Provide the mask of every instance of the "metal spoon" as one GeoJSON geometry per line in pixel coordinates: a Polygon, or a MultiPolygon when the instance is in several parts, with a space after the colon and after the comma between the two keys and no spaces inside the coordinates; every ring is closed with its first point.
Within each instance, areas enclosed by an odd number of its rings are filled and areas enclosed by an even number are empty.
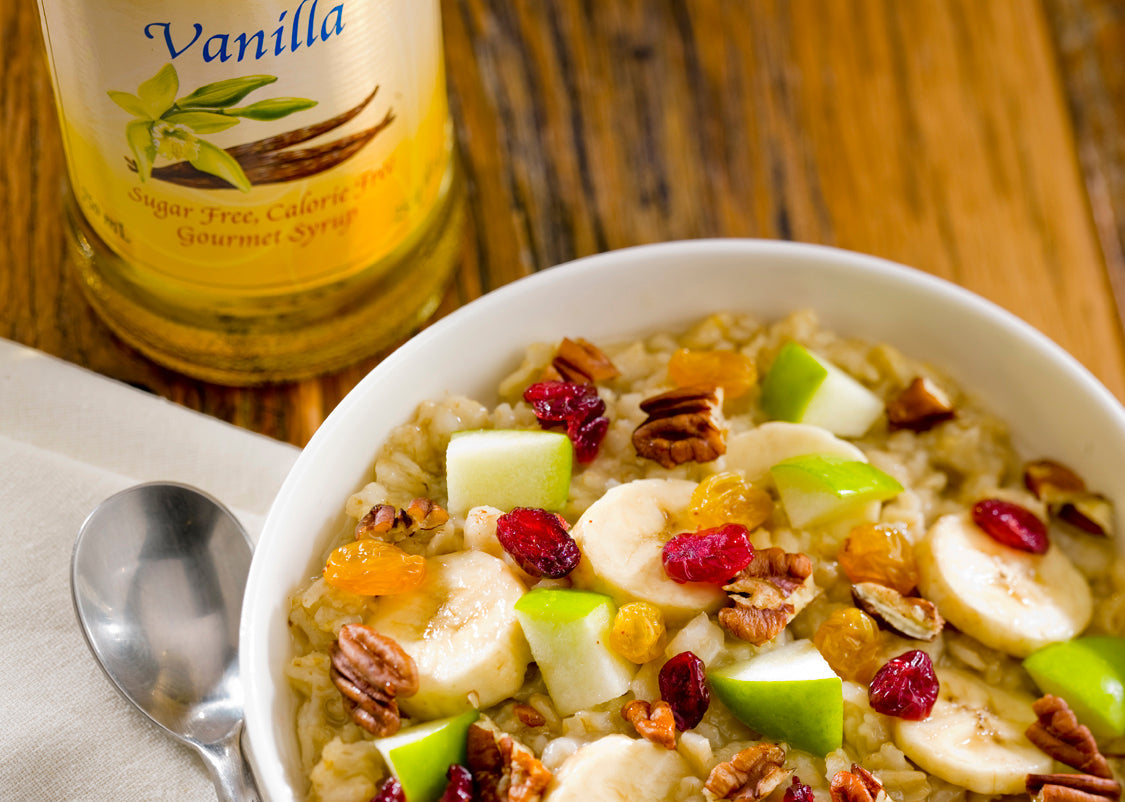
{"type": "Polygon", "coordinates": [[[106,499],[90,515],[79,530],[72,557],[71,585],[76,613],[90,649],[108,678],[122,695],[168,733],[200,753],[212,777],[220,801],[260,800],[253,776],[240,748],[243,708],[237,653],[241,604],[251,556],[250,540],[236,518],[215,499],[193,488],[168,482],[138,485],[106,499]]]}

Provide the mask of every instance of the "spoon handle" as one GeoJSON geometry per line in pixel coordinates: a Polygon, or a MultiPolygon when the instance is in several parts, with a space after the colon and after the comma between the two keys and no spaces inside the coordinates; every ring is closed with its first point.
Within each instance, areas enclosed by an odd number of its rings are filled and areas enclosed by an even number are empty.
{"type": "Polygon", "coordinates": [[[248,761],[243,755],[240,744],[240,738],[243,723],[239,722],[238,726],[224,739],[212,744],[196,744],[210,773],[214,783],[219,802],[260,802],[261,798],[248,761]]]}

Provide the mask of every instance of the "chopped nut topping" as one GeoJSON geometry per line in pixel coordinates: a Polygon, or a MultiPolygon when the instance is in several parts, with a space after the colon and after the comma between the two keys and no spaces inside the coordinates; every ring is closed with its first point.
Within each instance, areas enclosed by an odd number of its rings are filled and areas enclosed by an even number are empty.
{"type": "Polygon", "coordinates": [[[1057,514],[1059,519],[1090,534],[1102,536],[1112,536],[1114,531],[1114,508],[1112,502],[1103,496],[1095,494],[1087,494],[1062,505],[1057,514]]]}
{"type": "Polygon", "coordinates": [[[537,727],[542,726],[546,723],[546,719],[542,713],[530,704],[518,702],[513,706],[513,711],[517,717],[525,726],[532,727],[537,727]]]}
{"type": "Polygon", "coordinates": [[[1039,802],[1112,802],[1117,802],[1121,796],[1121,785],[1116,780],[1094,776],[1089,774],[1067,774],[1029,774],[1026,779],[1026,790],[1039,802]]]}
{"type": "Polygon", "coordinates": [[[955,411],[949,396],[927,377],[915,377],[908,387],[887,403],[886,410],[890,429],[909,429],[916,432],[926,431],[939,424],[955,417],[955,411]]]}
{"type": "Polygon", "coordinates": [[[1087,727],[1078,723],[1077,718],[1063,699],[1052,695],[1045,695],[1032,705],[1038,720],[1030,725],[1026,732],[1028,739],[1050,757],[1081,772],[1104,778],[1112,778],[1108,763],[1099,751],[1096,741],[1087,727]]]}
{"type": "Polygon", "coordinates": [[[449,520],[449,515],[443,508],[424,498],[416,498],[404,509],[398,509],[388,504],[379,504],[372,507],[356,526],[355,535],[356,540],[367,538],[378,538],[393,542],[403,539],[418,530],[428,531],[440,527],[449,520]]]}
{"type": "Polygon", "coordinates": [[[552,380],[588,384],[612,379],[619,375],[619,371],[608,357],[596,346],[581,337],[575,340],[564,338],[560,343],[551,364],[544,370],[541,380],[548,381],[552,380]]]}
{"type": "Polygon", "coordinates": [[[354,723],[378,737],[384,737],[396,733],[402,724],[395,696],[410,696],[418,691],[418,675],[414,660],[393,640],[361,624],[348,624],[341,628],[331,653],[331,679],[344,697],[354,723]]]}
{"type": "Polygon", "coordinates": [[[698,385],[676,389],[647,399],[639,406],[649,417],[633,432],[632,441],[638,456],[656,461],[667,469],[688,461],[709,462],[725,453],[724,424],[721,412],[722,402],[722,389],[698,385]]]}
{"type": "Polygon", "coordinates": [[[718,611],[719,623],[735,636],[759,646],[777,636],[816,594],[816,588],[811,584],[812,563],[808,556],[800,553],[788,553],[778,547],[757,550],[750,564],[725,587],[734,605],[718,611]]]}
{"type": "Polygon", "coordinates": [[[1042,459],[1028,463],[1024,468],[1024,485],[1040,500],[1045,502],[1051,515],[1088,533],[1103,536],[1112,536],[1114,529],[1114,510],[1112,502],[1104,496],[1088,491],[1084,480],[1070,468],[1054,460],[1042,459]]]}
{"type": "Polygon", "coordinates": [[[474,779],[475,799],[479,802],[539,802],[553,776],[527,747],[499,728],[487,717],[482,716],[469,729],[467,741],[467,762],[474,779]]]}
{"type": "Polygon", "coordinates": [[[652,704],[642,700],[635,700],[628,703],[622,710],[623,717],[632,724],[639,734],[648,740],[672,750],[676,748],[675,723],[671,706],[666,701],[658,701],[652,704]]]}
{"type": "Polygon", "coordinates": [[[921,598],[904,596],[896,590],[873,582],[862,582],[854,584],[852,590],[853,599],[857,607],[872,616],[879,624],[904,637],[924,641],[932,641],[940,634],[944,626],[944,620],[930,601],[921,598]]]}
{"type": "Polygon", "coordinates": [[[886,802],[889,798],[879,780],[870,772],[857,764],[852,763],[850,771],[838,771],[832,778],[830,782],[830,794],[832,802],[886,802]]]}
{"type": "Polygon", "coordinates": [[[718,798],[735,800],[739,802],[755,802],[764,798],[782,783],[792,773],[784,768],[785,751],[780,745],[769,743],[759,743],[737,753],[727,762],[720,763],[712,769],[704,787],[718,798]]]}

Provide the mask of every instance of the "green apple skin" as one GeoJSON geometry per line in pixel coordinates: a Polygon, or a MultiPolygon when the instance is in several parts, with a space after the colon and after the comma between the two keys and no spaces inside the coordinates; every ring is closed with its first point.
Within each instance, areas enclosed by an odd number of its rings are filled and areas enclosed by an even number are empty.
{"type": "Polygon", "coordinates": [[[627,691],[638,668],[610,648],[609,637],[617,607],[609,596],[582,590],[544,588],[531,590],[516,602],[515,608],[532,653],[558,711],[564,716],[618,697],[627,691]]]}
{"type": "Polygon", "coordinates": [[[849,375],[825,359],[791,341],[781,349],[763,380],[761,402],[765,413],[776,420],[817,425],[843,437],[862,437],[884,411],[884,404],[881,399],[849,375]]]}
{"type": "Polygon", "coordinates": [[[469,727],[479,718],[479,711],[473,710],[454,717],[439,719],[402,730],[394,735],[375,740],[375,746],[402,786],[407,802],[434,802],[440,799],[447,783],[446,774],[450,765],[466,763],[466,744],[469,727]]]}
{"type": "Polygon", "coordinates": [[[744,661],[709,671],[707,675],[713,691],[739,720],[763,736],[784,740],[795,748],[823,757],[841,746],[843,735],[843,705],[842,682],[809,640],[798,640],[744,661]]]}
{"type": "Polygon", "coordinates": [[[446,451],[446,468],[449,510],[452,514],[462,515],[473,507],[484,505],[496,507],[506,512],[516,507],[534,507],[550,510],[559,510],[565,505],[568,496],[573,462],[573,448],[568,437],[563,433],[534,430],[478,430],[454,432],[446,451]]]}
{"type": "Polygon", "coordinates": [[[787,514],[794,526],[801,527],[818,524],[850,515],[869,502],[889,500],[903,491],[902,485],[890,476],[867,463],[829,455],[804,455],[785,460],[771,467],[770,471],[787,514]]]}
{"type": "Polygon", "coordinates": [[[762,382],[761,403],[763,409],[771,419],[792,422],[802,422],[802,417],[812,398],[829,373],[806,349],[794,342],[789,342],[781,348],[762,382]]]}
{"type": "Polygon", "coordinates": [[[1023,665],[1042,692],[1058,696],[1067,701],[1081,723],[1086,724],[1096,737],[1125,737],[1125,638],[1109,636],[1089,636],[1049,645],[1034,652],[1024,660],[1023,665]]]}

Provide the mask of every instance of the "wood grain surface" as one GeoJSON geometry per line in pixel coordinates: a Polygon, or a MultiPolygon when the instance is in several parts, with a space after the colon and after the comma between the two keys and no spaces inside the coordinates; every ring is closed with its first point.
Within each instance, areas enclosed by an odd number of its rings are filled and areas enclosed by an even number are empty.
{"type": "MultiPolygon", "coordinates": [[[[955,281],[1001,304],[1050,336],[1084,363],[1120,398],[1125,398],[1125,349],[1119,307],[1125,308],[1125,20],[1123,0],[582,0],[444,0],[443,19],[451,101],[469,182],[470,218],[457,273],[439,315],[519,276],[592,252],[661,240],[716,236],[765,237],[829,244],[883,256],[955,281]]],[[[194,381],[152,364],[117,341],[87,308],[66,268],[60,194],[65,169],[33,0],[0,0],[0,101],[3,117],[0,156],[0,334],[251,429],[301,445],[375,359],[319,379],[255,389],[231,389],[194,381]]]]}

